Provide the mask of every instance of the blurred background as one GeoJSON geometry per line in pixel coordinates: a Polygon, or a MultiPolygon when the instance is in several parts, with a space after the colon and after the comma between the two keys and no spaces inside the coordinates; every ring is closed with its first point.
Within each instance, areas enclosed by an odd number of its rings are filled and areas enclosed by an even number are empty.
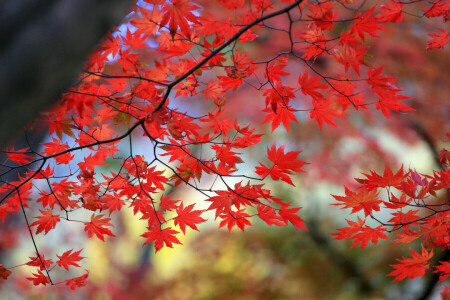
{"type": "MultiPolygon", "coordinates": [[[[377,39],[369,39],[367,43],[375,57],[369,60],[373,67],[384,66],[384,73],[401,78],[398,83],[412,99],[406,102],[417,111],[403,114],[391,114],[389,121],[372,108],[366,111],[348,111],[352,116],[338,121],[338,128],[326,127],[321,131],[307,113],[299,116],[300,124],[292,123],[289,134],[281,126],[271,134],[271,127],[262,124],[264,115],[258,112],[265,107],[262,93],[255,93],[252,82],[227,97],[227,113],[245,122],[252,122],[261,133],[267,133],[261,145],[244,154],[242,159],[251,165],[257,165],[253,157],[263,157],[267,146],[276,140],[278,145],[289,143],[288,149],[303,150],[299,158],[311,164],[304,168],[307,172],[293,178],[296,187],[279,184],[270,187],[276,196],[303,208],[299,214],[306,222],[309,231],[297,231],[292,227],[270,227],[252,219],[253,226],[244,231],[219,229],[213,213],[201,215],[209,221],[199,226],[199,233],[188,228],[186,236],[178,236],[183,245],[175,245],[173,249],[165,248],[155,255],[153,245],[142,246],[146,223],[133,214],[132,209],[123,207],[121,213],[113,215],[115,238],[107,238],[105,242],[85,237],[80,226],[65,223],[47,235],[37,237],[37,243],[44,254],[83,248],[82,266],[89,271],[89,285],[71,292],[62,284],[49,287],[31,287],[31,283],[23,279],[36,269],[25,266],[14,268],[14,274],[6,281],[0,281],[0,298],[7,299],[264,299],[419,299],[431,283],[435,291],[429,295],[430,299],[438,298],[440,287],[431,281],[429,274],[422,278],[393,283],[387,275],[398,258],[409,255],[409,249],[400,245],[393,245],[391,240],[380,241],[377,246],[370,245],[361,252],[358,246],[350,250],[351,241],[334,241],[329,234],[346,225],[349,213],[331,205],[334,201],[330,194],[343,195],[344,186],[351,188],[355,183],[354,179],[371,170],[382,172],[385,165],[397,171],[401,165],[426,174],[437,168],[437,153],[444,145],[442,139],[449,130],[450,69],[449,50],[425,52],[427,36],[422,29],[434,24],[428,20],[427,26],[417,26],[425,20],[412,18],[397,26],[391,26],[377,39]],[[241,105],[247,98],[249,105],[241,105]]],[[[22,219],[8,216],[0,228],[0,262],[7,267],[23,263],[34,252],[22,219]]],[[[245,46],[251,57],[270,57],[283,50],[285,43],[274,31],[258,29],[259,38],[245,46]]],[[[192,112],[203,111],[203,102],[194,96],[188,99],[173,99],[173,105],[192,112]],[[186,103],[196,99],[194,107],[186,103]]],[[[172,199],[180,199],[187,203],[200,203],[199,195],[189,189],[178,187],[172,191],[172,199]]],[[[315,62],[321,72],[333,72],[338,67],[335,62],[324,57],[315,62]]],[[[114,170],[120,162],[110,159],[107,166],[96,169],[97,175],[114,170]]],[[[290,62],[285,71],[295,74],[305,66],[290,62]]],[[[38,132],[33,138],[35,145],[51,139],[38,132]]],[[[132,11],[119,28],[124,32],[132,26],[127,23],[134,16],[132,11]]],[[[267,24],[281,27],[286,25],[286,19],[276,18],[267,24]]],[[[136,135],[136,154],[145,154],[145,144],[141,145],[136,135]]],[[[214,10],[210,2],[200,1],[203,9],[214,10]]],[[[150,46],[145,54],[149,61],[155,60],[150,46]]],[[[296,76],[291,77],[286,84],[295,85],[296,76]]],[[[127,157],[126,147],[122,147],[120,156],[127,157]]],[[[104,72],[118,67],[111,63],[104,72]]],[[[18,138],[16,142],[19,148],[24,142],[18,138]]],[[[215,8],[215,13],[220,17],[221,10],[215,8]]]]}

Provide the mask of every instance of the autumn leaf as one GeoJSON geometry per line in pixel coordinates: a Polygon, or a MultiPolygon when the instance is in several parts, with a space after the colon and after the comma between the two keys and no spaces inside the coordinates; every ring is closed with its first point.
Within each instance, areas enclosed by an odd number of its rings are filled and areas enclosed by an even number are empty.
{"type": "Polygon", "coordinates": [[[303,94],[312,96],[315,99],[319,99],[323,98],[323,94],[317,90],[321,89],[325,89],[329,86],[328,85],[323,83],[320,83],[320,77],[318,76],[311,77],[309,78],[308,72],[303,73],[305,74],[299,76],[298,81],[299,84],[301,88],[301,90],[303,94]]]}
{"type": "Polygon", "coordinates": [[[235,199],[236,195],[235,196],[232,192],[226,191],[216,191],[214,192],[218,195],[216,196],[211,197],[205,201],[207,201],[212,202],[208,208],[207,210],[211,210],[215,209],[216,211],[215,215],[217,220],[217,217],[221,215],[223,213],[227,213],[231,211],[231,206],[235,203],[235,199]]]}
{"type": "MultiPolygon", "coordinates": [[[[436,268],[435,273],[439,273],[439,281],[441,281],[447,279],[450,275],[450,262],[446,261],[439,261],[440,264],[436,266],[436,268]]],[[[0,272],[1,274],[1,269],[0,272]]]]}
{"type": "Polygon", "coordinates": [[[4,267],[3,264],[0,264],[0,276],[1,278],[6,280],[12,273],[12,272],[4,267]]]}
{"type": "Polygon", "coordinates": [[[219,227],[222,227],[226,225],[230,233],[233,227],[237,225],[243,232],[244,230],[246,225],[250,226],[252,225],[250,221],[247,219],[251,216],[244,212],[244,208],[235,212],[224,213],[219,216],[222,220],[219,225],[219,227]]]}
{"type": "Polygon", "coordinates": [[[433,38],[433,39],[427,42],[427,50],[432,49],[438,49],[442,48],[448,43],[450,39],[450,35],[448,34],[447,30],[439,28],[438,29],[439,33],[432,33],[428,34],[429,36],[433,38]]]}
{"type": "Polygon", "coordinates": [[[175,226],[179,226],[183,233],[184,235],[185,233],[186,225],[192,228],[193,229],[198,231],[196,224],[202,223],[207,221],[199,216],[204,212],[201,210],[192,210],[194,206],[194,204],[192,204],[184,208],[183,203],[181,203],[181,205],[176,209],[177,217],[174,218],[174,222],[175,226]]]}
{"type": "Polygon", "coordinates": [[[40,210],[40,211],[43,216],[36,217],[38,220],[32,223],[30,226],[38,226],[36,231],[36,235],[43,231],[46,235],[50,230],[54,229],[57,223],[60,222],[60,216],[58,215],[53,215],[51,210],[49,209],[46,211],[40,210]]]}
{"type": "Polygon", "coordinates": [[[355,213],[363,209],[366,217],[372,213],[372,211],[380,211],[380,203],[383,201],[379,199],[379,195],[376,190],[370,190],[366,188],[361,188],[358,192],[354,192],[349,189],[345,186],[345,197],[343,196],[332,195],[336,200],[342,202],[342,203],[332,205],[343,205],[342,209],[352,208],[351,214],[355,213]]]}
{"type": "Polygon", "coordinates": [[[389,22],[396,23],[400,24],[402,20],[404,15],[402,10],[404,5],[400,2],[390,0],[389,4],[386,4],[378,5],[378,9],[382,12],[378,14],[375,17],[377,22],[382,23],[389,22]]]}
{"type": "Polygon", "coordinates": [[[346,222],[350,226],[337,229],[339,231],[335,233],[331,233],[329,234],[336,236],[333,238],[337,240],[346,239],[350,239],[364,227],[365,221],[358,216],[357,218],[357,222],[352,221],[350,220],[346,220],[346,222]]]}
{"type": "Polygon", "coordinates": [[[38,268],[42,271],[46,269],[50,268],[53,263],[53,261],[52,259],[46,260],[44,255],[43,254],[39,254],[39,257],[38,255],[35,257],[29,257],[30,259],[30,261],[25,264],[29,266],[33,266],[40,267],[38,268]],[[42,263],[41,261],[42,259],[42,263]]]}
{"type": "Polygon", "coordinates": [[[413,251],[415,250],[410,249],[412,258],[396,259],[400,263],[398,264],[391,265],[395,270],[388,274],[387,276],[396,276],[393,281],[394,282],[402,280],[406,278],[411,279],[424,276],[427,269],[428,269],[429,265],[428,261],[430,260],[433,255],[433,250],[427,251],[422,244],[422,252],[420,253],[413,251]]]}
{"type": "Polygon", "coordinates": [[[322,128],[323,121],[332,126],[337,127],[336,123],[333,117],[340,117],[349,116],[348,114],[340,110],[336,109],[334,104],[331,100],[331,98],[327,98],[313,103],[314,109],[310,111],[310,119],[316,119],[321,130],[322,128]]]}
{"type": "Polygon", "coordinates": [[[198,18],[191,11],[198,9],[199,7],[191,2],[188,2],[188,0],[171,0],[172,3],[168,3],[163,6],[162,11],[163,16],[159,26],[161,27],[169,23],[169,29],[173,35],[175,34],[177,29],[181,29],[181,31],[186,37],[190,37],[190,27],[188,21],[196,23],[198,18]]]}
{"type": "Polygon", "coordinates": [[[108,235],[114,237],[115,235],[107,228],[104,227],[107,226],[113,226],[110,222],[111,218],[103,218],[103,215],[97,215],[93,214],[91,217],[91,222],[84,222],[85,226],[84,231],[88,231],[88,237],[90,238],[95,234],[100,240],[104,241],[104,235],[108,235]]]}
{"type": "Polygon", "coordinates": [[[179,232],[174,230],[169,227],[162,230],[159,226],[153,226],[148,228],[149,231],[141,235],[142,237],[147,238],[143,245],[147,244],[154,241],[155,253],[156,253],[164,246],[172,248],[174,244],[181,244],[181,242],[174,236],[179,232]]]}
{"type": "Polygon", "coordinates": [[[361,250],[363,250],[367,245],[370,240],[375,245],[376,245],[378,241],[378,239],[386,239],[388,238],[386,234],[384,232],[386,229],[381,225],[376,228],[373,228],[366,225],[366,226],[360,228],[359,232],[352,236],[350,239],[355,239],[355,240],[350,249],[356,246],[360,243],[361,243],[361,250]]]}
{"type": "Polygon", "coordinates": [[[78,251],[72,253],[73,249],[63,253],[61,256],[57,255],[56,255],[59,259],[59,260],[55,262],[57,263],[59,267],[64,267],[68,272],[69,270],[69,265],[72,265],[76,267],[81,267],[76,262],[81,260],[85,258],[86,257],[80,257],[79,254],[81,253],[82,249],[78,251]]]}
{"type": "Polygon", "coordinates": [[[268,157],[274,164],[269,168],[261,163],[256,168],[256,173],[264,178],[270,175],[273,180],[282,180],[293,186],[294,185],[291,179],[288,175],[290,175],[294,172],[306,172],[301,169],[306,163],[304,161],[297,159],[297,158],[301,151],[291,151],[284,154],[285,145],[281,146],[277,150],[275,142],[271,147],[272,148],[267,148],[268,157]]]}
{"type": "Polygon", "coordinates": [[[32,159],[35,157],[25,154],[28,150],[30,148],[26,148],[15,150],[12,146],[7,152],[8,159],[15,162],[19,164],[23,164],[27,163],[32,159]]]}
{"type": "Polygon", "coordinates": [[[90,272],[87,272],[81,276],[66,280],[66,285],[70,287],[72,291],[73,290],[76,289],[76,288],[85,286],[87,284],[87,280],[89,273],[90,272]]]}
{"type": "Polygon", "coordinates": [[[33,273],[31,274],[35,277],[27,277],[26,279],[30,281],[32,281],[33,285],[35,285],[36,286],[41,284],[45,286],[46,285],[50,283],[49,277],[45,275],[39,270],[36,271],[38,272],[37,274],[33,273]]]}
{"type": "Polygon", "coordinates": [[[287,225],[288,221],[294,225],[297,229],[302,229],[308,231],[308,230],[305,225],[303,220],[297,215],[297,213],[301,208],[302,207],[292,208],[287,208],[290,204],[291,203],[287,203],[286,208],[283,208],[279,210],[279,214],[280,216],[287,225]]]}

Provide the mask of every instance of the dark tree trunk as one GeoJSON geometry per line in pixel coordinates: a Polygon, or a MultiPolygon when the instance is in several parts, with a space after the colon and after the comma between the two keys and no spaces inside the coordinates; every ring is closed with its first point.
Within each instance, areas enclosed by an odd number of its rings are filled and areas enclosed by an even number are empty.
{"type": "Polygon", "coordinates": [[[43,110],[55,102],[60,96],[62,92],[72,84],[80,70],[88,54],[105,34],[124,17],[135,0],[1,0],[0,6],[0,148],[4,148],[6,144],[43,110]]]}

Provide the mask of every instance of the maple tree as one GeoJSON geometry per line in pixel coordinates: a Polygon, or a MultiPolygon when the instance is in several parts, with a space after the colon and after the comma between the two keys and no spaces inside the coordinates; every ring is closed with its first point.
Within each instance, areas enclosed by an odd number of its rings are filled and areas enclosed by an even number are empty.
{"type": "MultiPolygon", "coordinates": [[[[444,24],[450,17],[450,1],[384,1],[370,2],[354,0],[330,1],[294,1],[240,0],[215,2],[179,0],[168,1],[146,0],[136,4],[120,26],[110,32],[90,55],[79,78],[44,115],[41,123],[48,126],[50,138],[38,149],[9,147],[4,151],[8,160],[2,164],[1,176],[20,170],[27,170],[17,180],[9,181],[0,178],[0,217],[3,223],[9,215],[19,213],[23,215],[36,252],[25,265],[38,267],[27,279],[35,285],[64,283],[72,289],[86,285],[89,272],[58,282],[53,281],[52,271],[56,266],[67,270],[80,267],[82,249],[73,249],[56,255],[58,261],[46,260],[35,241],[36,235],[46,235],[64,222],[80,223],[88,238],[106,239],[115,236],[112,216],[128,205],[147,226],[143,244],[153,243],[155,251],[181,243],[178,237],[206,222],[205,214],[211,210],[220,227],[245,229],[258,219],[270,226],[292,226],[307,231],[308,226],[299,215],[300,207],[277,197],[274,186],[286,183],[295,187],[297,174],[307,172],[310,165],[302,158],[303,149],[271,140],[263,128],[267,122],[271,132],[284,130],[291,135],[296,122],[324,130],[349,126],[348,120],[355,115],[367,119],[383,116],[390,121],[393,114],[414,112],[409,99],[398,85],[396,77],[387,74],[371,49],[371,43],[399,24],[418,18],[426,19],[423,26],[430,39],[422,47],[423,51],[441,51],[450,39],[444,24]],[[171,199],[171,191],[182,185],[196,191],[206,202],[189,203],[184,199],[171,199]],[[266,157],[246,158],[246,154],[266,146],[266,157]],[[113,166],[113,160],[121,163],[102,173],[102,167],[113,166]],[[212,6],[220,6],[226,9],[212,10],[212,6]]],[[[449,262],[444,260],[433,266],[430,262],[436,248],[448,248],[448,197],[442,196],[449,187],[449,152],[443,148],[437,157],[442,168],[429,175],[400,167],[395,173],[387,165],[383,174],[371,171],[345,191],[345,196],[333,195],[337,204],[357,215],[357,220],[347,220],[348,225],[331,234],[337,239],[354,239],[352,248],[360,244],[362,249],[390,236],[396,237],[395,243],[408,244],[421,239],[421,249],[411,249],[411,258],[399,259],[388,276],[394,276],[394,281],[423,276],[430,267],[443,280],[450,275],[449,262]],[[381,219],[376,213],[385,215],[389,210],[391,219],[381,219]]],[[[0,266],[1,277],[6,280],[13,273],[4,264],[0,266]]]]}

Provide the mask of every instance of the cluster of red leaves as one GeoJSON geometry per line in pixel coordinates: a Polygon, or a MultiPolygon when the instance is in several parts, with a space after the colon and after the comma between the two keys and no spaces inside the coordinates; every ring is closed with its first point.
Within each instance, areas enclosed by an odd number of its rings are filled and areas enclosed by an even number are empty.
{"type": "MultiPolygon", "coordinates": [[[[355,214],[360,211],[364,210],[364,218],[357,217],[357,222],[347,220],[349,227],[339,228],[337,233],[332,233],[336,239],[347,239],[354,240],[352,248],[361,243],[361,249],[365,248],[370,240],[373,244],[377,244],[379,239],[388,239],[387,233],[391,233],[397,237],[394,243],[409,244],[416,240],[421,240],[422,246],[421,254],[411,249],[412,258],[399,259],[397,264],[391,266],[396,270],[387,275],[395,277],[394,282],[408,278],[422,277],[430,265],[429,261],[433,256],[433,248],[440,248],[447,249],[450,240],[449,227],[450,216],[447,195],[444,195],[444,201],[440,200],[440,192],[446,192],[450,187],[450,174],[448,160],[445,160],[443,171],[434,171],[432,175],[422,175],[413,170],[406,172],[401,167],[395,174],[387,167],[382,175],[372,171],[363,179],[357,179],[359,186],[355,192],[345,188],[345,196],[332,196],[341,203],[335,204],[343,207],[341,209],[352,208],[351,214],[355,214]],[[385,215],[388,210],[392,218],[383,220],[381,216],[377,216],[377,212],[381,212],[385,215]],[[379,225],[376,227],[366,225],[368,219],[374,220],[379,225]],[[379,196],[383,189],[386,198],[379,196]]],[[[450,274],[450,263],[442,260],[439,265],[434,266],[436,272],[440,274],[440,280],[447,278],[450,274]]],[[[441,152],[447,152],[444,148],[441,152]]]]}
{"type": "MultiPolygon", "coordinates": [[[[336,118],[347,117],[349,109],[368,109],[372,104],[388,118],[391,111],[411,111],[411,107],[400,101],[408,99],[395,84],[396,78],[383,74],[383,67],[370,66],[367,37],[375,38],[385,28],[384,23],[400,23],[404,18],[405,5],[395,0],[366,8],[363,1],[346,0],[344,5],[328,1],[285,0],[281,1],[251,0],[248,7],[243,0],[218,2],[231,11],[214,14],[189,0],[144,0],[131,11],[125,30],[116,29],[107,36],[90,56],[78,84],[66,92],[56,106],[45,114],[52,141],[45,142],[41,151],[9,148],[6,152],[14,170],[19,167],[28,168],[24,178],[0,185],[0,218],[3,222],[8,214],[21,211],[26,217],[39,209],[40,213],[30,227],[36,227],[34,234],[47,234],[62,221],[82,223],[89,239],[95,237],[103,241],[106,236],[114,237],[110,215],[127,206],[147,224],[148,231],[142,234],[147,243],[153,242],[156,251],[180,243],[177,235],[206,221],[201,215],[211,209],[220,220],[219,226],[229,228],[251,226],[250,218],[257,217],[268,225],[285,226],[290,223],[300,229],[306,229],[304,222],[297,214],[300,208],[275,197],[260,181],[283,181],[294,186],[291,176],[302,171],[305,162],[298,158],[300,151],[285,151],[285,146],[277,147],[274,143],[267,151],[268,165],[262,163],[254,169],[259,178],[239,173],[243,151],[260,143],[262,134],[258,134],[253,126],[243,124],[226,114],[228,100],[236,96],[233,92],[245,83],[258,81],[257,89],[263,91],[266,105],[249,104],[261,108],[273,132],[281,123],[289,132],[290,123],[305,111],[322,127],[324,123],[337,127],[336,118]],[[289,21],[289,29],[278,28],[287,35],[292,49],[261,63],[241,46],[258,38],[258,33],[266,26],[263,21],[283,16],[289,21]],[[181,183],[192,188],[210,203],[208,208],[200,209],[198,203],[188,204],[163,195],[181,183]],[[181,103],[189,97],[205,98],[206,114],[195,117],[193,111],[183,112],[170,97],[172,90],[181,103]],[[337,65],[334,74],[322,75],[314,62],[325,56],[337,65]],[[99,167],[109,165],[105,160],[121,158],[120,168],[99,175],[99,167]],[[133,139],[149,144],[145,157],[135,153],[133,139]],[[70,212],[86,209],[86,218],[82,220],[69,219],[70,212]],[[300,62],[303,69],[295,74],[287,73],[288,64],[300,62]],[[120,157],[119,143],[128,144],[130,152],[127,157],[120,157]],[[55,167],[65,166],[66,173],[55,175],[55,167]],[[76,154],[82,157],[77,168],[72,164],[76,154]],[[148,62],[147,55],[159,58],[154,63],[148,62]],[[349,26],[335,26],[344,22],[349,26]]],[[[364,210],[365,218],[380,210],[380,204],[396,211],[390,221],[403,230],[399,242],[408,242],[422,237],[431,245],[444,245],[447,239],[443,225],[438,229],[434,224],[444,224],[448,214],[440,211],[423,220],[414,209],[403,213],[400,209],[413,205],[424,207],[423,201],[448,182],[448,171],[438,172],[427,179],[411,171],[406,173],[401,170],[394,175],[388,168],[383,176],[373,173],[367,176],[358,192],[346,191],[346,197],[334,197],[354,213],[364,210]],[[379,200],[379,188],[388,188],[389,201],[379,200]],[[398,199],[390,188],[398,189],[401,194],[398,199]],[[419,230],[411,232],[412,225],[418,226],[419,230]]],[[[386,226],[369,227],[362,218],[336,233],[337,239],[350,238],[363,247],[386,237],[386,226]]],[[[411,11],[421,7],[426,18],[449,17],[449,1],[435,0],[431,5],[426,1],[413,1],[408,4],[411,11]]],[[[401,260],[404,271],[392,274],[400,278],[420,275],[431,252],[423,250],[422,255],[413,252],[414,262],[408,259],[401,260]],[[420,266],[411,265],[423,260],[420,266]]],[[[29,279],[34,285],[52,283],[49,275],[53,262],[38,254],[31,264],[39,268],[29,279]]],[[[79,267],[80,252],[69,251],[58,257],[57,265],[68,270],[69,266],[79,267]]],[[[441,28],[438,33],[432,33],[428,49],[443,47],[448,41],[448,32],[441,28]]],[[[86,285],[87,274],[65,281],[70,288],[86,285]]],[[[11,272],[0,265],[1,278],[7,278],[11,272]]],[[[447,263],[437,268],[442,273],[447,270],[447,263]]]]}

